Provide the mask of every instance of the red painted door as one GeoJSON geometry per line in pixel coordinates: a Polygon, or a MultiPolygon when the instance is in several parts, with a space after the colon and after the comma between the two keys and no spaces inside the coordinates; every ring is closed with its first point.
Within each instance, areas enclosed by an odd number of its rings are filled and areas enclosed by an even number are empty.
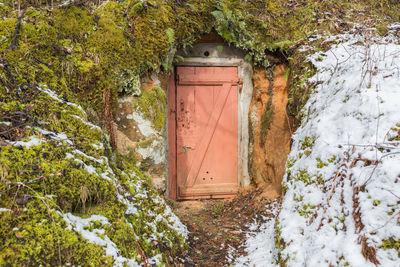
{"type": "Polygon", "coordinates": [[[176,124],[175,128],[176,138],[176,193],[178,199],[207,198],[220,198],[234,195],[238,187],[237,167],[238,139],[238,113],[237,109],[238,105],[237,97],[238,91],[238,71],[236,67],[177,67],[176,94],[175,106],[176,110],[176,124]]]}

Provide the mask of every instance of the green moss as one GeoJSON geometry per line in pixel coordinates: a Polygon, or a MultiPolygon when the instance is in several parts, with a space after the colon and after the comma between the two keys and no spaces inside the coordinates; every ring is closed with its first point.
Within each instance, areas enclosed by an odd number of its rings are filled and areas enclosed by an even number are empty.
{"type": "MultiPolygon", "coordinates": [[[[169,255],[175,255],[186,246],[184,238],[178,234],[167,217],[162,218],[166,207],[152,187],[150,179],[139,172],[130,157],[118,156],[118,164],[105,158],[101,142],[104,138],[100,129],[84,120],[86,115],[78,106],[51,98],[44,86],[41,90],[31,86],[24,94],[23,102],[14,94],[0,91],[0,118],[7,120],[11,118],[20,119],[18,129],[12,133],[13,139],[26,141],[36,138],[41,141],[31,146],[3,145],[0,154],[1,192],[0,207],[7,208],[13,212],[1,212],[0,237],[7,241],[1,246],[0,261],[5,264],[16,263],[23,265],[44,265],[52,263],[83,265],[113,265],[113,259],[105,255],[103,248],[89,243],[77,232],[68,229],[66,222],[62,219],[61,214],[70,212],[80,217],[87,218],[94,214],[105,216],[110,223],[103,225],[97,221],[93,221],[84,229],[91,231],[104,229],[104,234],[97,234],[102,238],[108,237],[118,247],[121,256],[139,260],[139,248],[151,257],[168,250],[169,255]],[[126,214],[127,204],[118,199],[117,194],[130,195],[131,205],[136,205],[140,209],[137,214],[126,214]],[[153,247],[149,244],[154,236],[164,247],[153,247]],[[15,236],[13,228],[18,229],[15,236]]],[[[166,263],[170,260],[164,254],[162,262],[166,263]]]]}
{"type": "Polygon", "coordinates": [[[165,122],[166,98],[166,94],[160,87],[155,87],[151,90],[142,92],[141,96],[135,98],[133,105],[135,109],[140,111],[143,116],[153,124],[154,128],[158,131],[164,130],[165,122]]]}
{"type": "Polygon", "coordinates": [[[299,207],[296,208],[297,212],[302,216],[306,218],[308,218],[312,215],[313,215],[315,208],[315,206],[313,205],[305,204],[307,205],[303,205],[301,208],[299,207]]]}
{"type": "Polygon", "coordinates": [[[374,200],[373,203],[374,206],[378,206],[380,204],[380,200],[374,200]]]}
{"type": "Polygon", "coordinates": [[[150,146],[152,146],[150,145],[154,142],[155,138],[150,138],[146,139],[144,141],[138,142],[138,146],[142,148],[146,148],[150,146]]]}
{"type": "Polygon", "coordinates": [[[275,233],[274,238],[275,242],[275,246],[278,250],[278,254],[277,263],[279,266],[286,266],[285,259],[282,258],[281,250],[282,251],[284,250],[286,245],[284,240],[281,238],[280,233],[279,221],[277,218],[274,225],[274,231],[275,233]]]}
{"type": "Polygon", "coordinates": [[[307,149],[311,150],[313,147],[316,140],[316,137],[314,136],[306,136],[302,142],[301,141],[300,148],[301,150],[305,150],[307,149]]]}
{"type": "Polygon", "coordinates": [[[400,259],[400,240],[396,240],[395,238],[390,237],[390,238],[383,240],[381,246],[379,246],[385,250],[390,249],[394,249],[398,252],[398,256],[400,259]]]}
{"type": "MultiPolygon", "coordinates": [[[[105,255],[104,251],[100,246],[90,243],[75,232],[67,229],[65,223],[54,210],[56,208],[50,198],[34,196],[24,209],[17,205],[12,208],[12,212],[2,212],[1,219],[0,235],[4,241],[1,246],[0,261],[3,264],[34,265],[48,265],[56,263],[62,265],[68,263],[72,265],[93,265],[112,266],[113,260],[111,257],[105,255]]],[[[5,199],[2,197],[1,205],[4,206],[4,201],[12,201],[12,199],[5,199]]]]}
{"type": "Polygon", "coordinates": [[[280,194],[285,195],[288,190],[289,189],[287,184],[284,182],[282,184],[282,190],[281,188],[282,193],[280,194]]]}
{"type": "Polygon", "coordinates": [[[333,155],[332,157],[327,160],[329,161],[327,162],[332,163],[336,161],[336,155],[333,155]]]}
{"type": "Polygon", "coordinates": [[[297,181],[301,181],[306,185],[310,185],[314,183],[315,182],[313,178],[315,178],[316,177],[308,173],[309,172],[305,169],[300,169],[297,173],[293,174],[293,179],[297,181]]]}
{"type": "Polygon", "coordinates": [[[324,162],[319,158],[316,159],[318,163],[317,164],[317,168],[321,168],[325,167],[329,165],[329,161],[328,163],[324,162]]]}
{"type": "Polygon", "coordinates": [[[290,168],[293,167],[293,166],[297,160],[296,157],[293,156],[289,156],[286,163],[286,168],[287,172],[290,172],[290,168]]]}
{"type": "Polygon", "coordinates": [[[270,128],[273,112],[272,105],[272,98],[273,96],[271,95],[268,100],[266,104],[265,110],[261,118],[260,137],[260,142],[262,146],[263,144],[264,146],[267,134],[267,133],[270,128]]]}

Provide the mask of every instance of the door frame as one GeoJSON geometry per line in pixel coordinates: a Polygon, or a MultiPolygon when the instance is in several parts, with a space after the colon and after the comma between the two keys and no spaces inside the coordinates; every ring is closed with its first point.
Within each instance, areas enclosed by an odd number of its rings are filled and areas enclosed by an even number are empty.
{"type": "MultiPolygon", "coordinates": [[[[250,182],[248,171],[248,154],[249,147],[248,114],[253,90],[252,79],[252,67],[251,63],[241,58],[203,58],[194,57],[190,58],[185,58],[183,62],[176,63],[171,72],[168,83],[168,96],[167,100],[168,110],[167,118],[166,122],[168,151],[168,180],[167,178],[168,188],[167,194],[171,200],[177,200],[177,162],[176,153],[177,149],[176,144],[176,92],[177,88],[176,83],[176,68],[188,66],[203,67],[237,67],[238,73],[238,77],[243,83],[237,87],[238,93],[238,151],[238,187],[248,186],[250,182]]],[[[203,197],[194,197],[198,199],[203,197]]]]}

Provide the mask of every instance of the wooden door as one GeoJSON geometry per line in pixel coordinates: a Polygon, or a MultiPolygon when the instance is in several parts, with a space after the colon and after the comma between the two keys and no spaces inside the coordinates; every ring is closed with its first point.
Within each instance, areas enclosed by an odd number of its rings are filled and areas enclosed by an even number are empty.
{"type": "Polygon", "coordinates": [[[177,67],[175,103],[175,143],[176,170],[176,195],[178,199],[209,198],[220,198],[234,195],[238,187],[237,165],[238,145],[238,104],[237,100],[238,94],[238,71],[236,67],[177,67]]]}

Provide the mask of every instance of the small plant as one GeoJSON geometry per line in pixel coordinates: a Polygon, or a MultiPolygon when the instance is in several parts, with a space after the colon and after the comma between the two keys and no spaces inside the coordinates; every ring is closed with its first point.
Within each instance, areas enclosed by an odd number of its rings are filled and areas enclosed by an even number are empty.
{"type": "Polygon", "coordinates": [[[316,140],[316,137],[314,136],[308,137],[310,136],[306,136],[302,143],[301,144],[301,150],[306,150],[307,148],[312,149],[313,146],[316,140]]]}
{"type": "Polygon", "coordinates": [[[212,209],[213,213],[218,214],[220,214],[225,208],[225,204],[222,200],[222,202],[218,202],[218,203],[214,205],[212,209]]]}

